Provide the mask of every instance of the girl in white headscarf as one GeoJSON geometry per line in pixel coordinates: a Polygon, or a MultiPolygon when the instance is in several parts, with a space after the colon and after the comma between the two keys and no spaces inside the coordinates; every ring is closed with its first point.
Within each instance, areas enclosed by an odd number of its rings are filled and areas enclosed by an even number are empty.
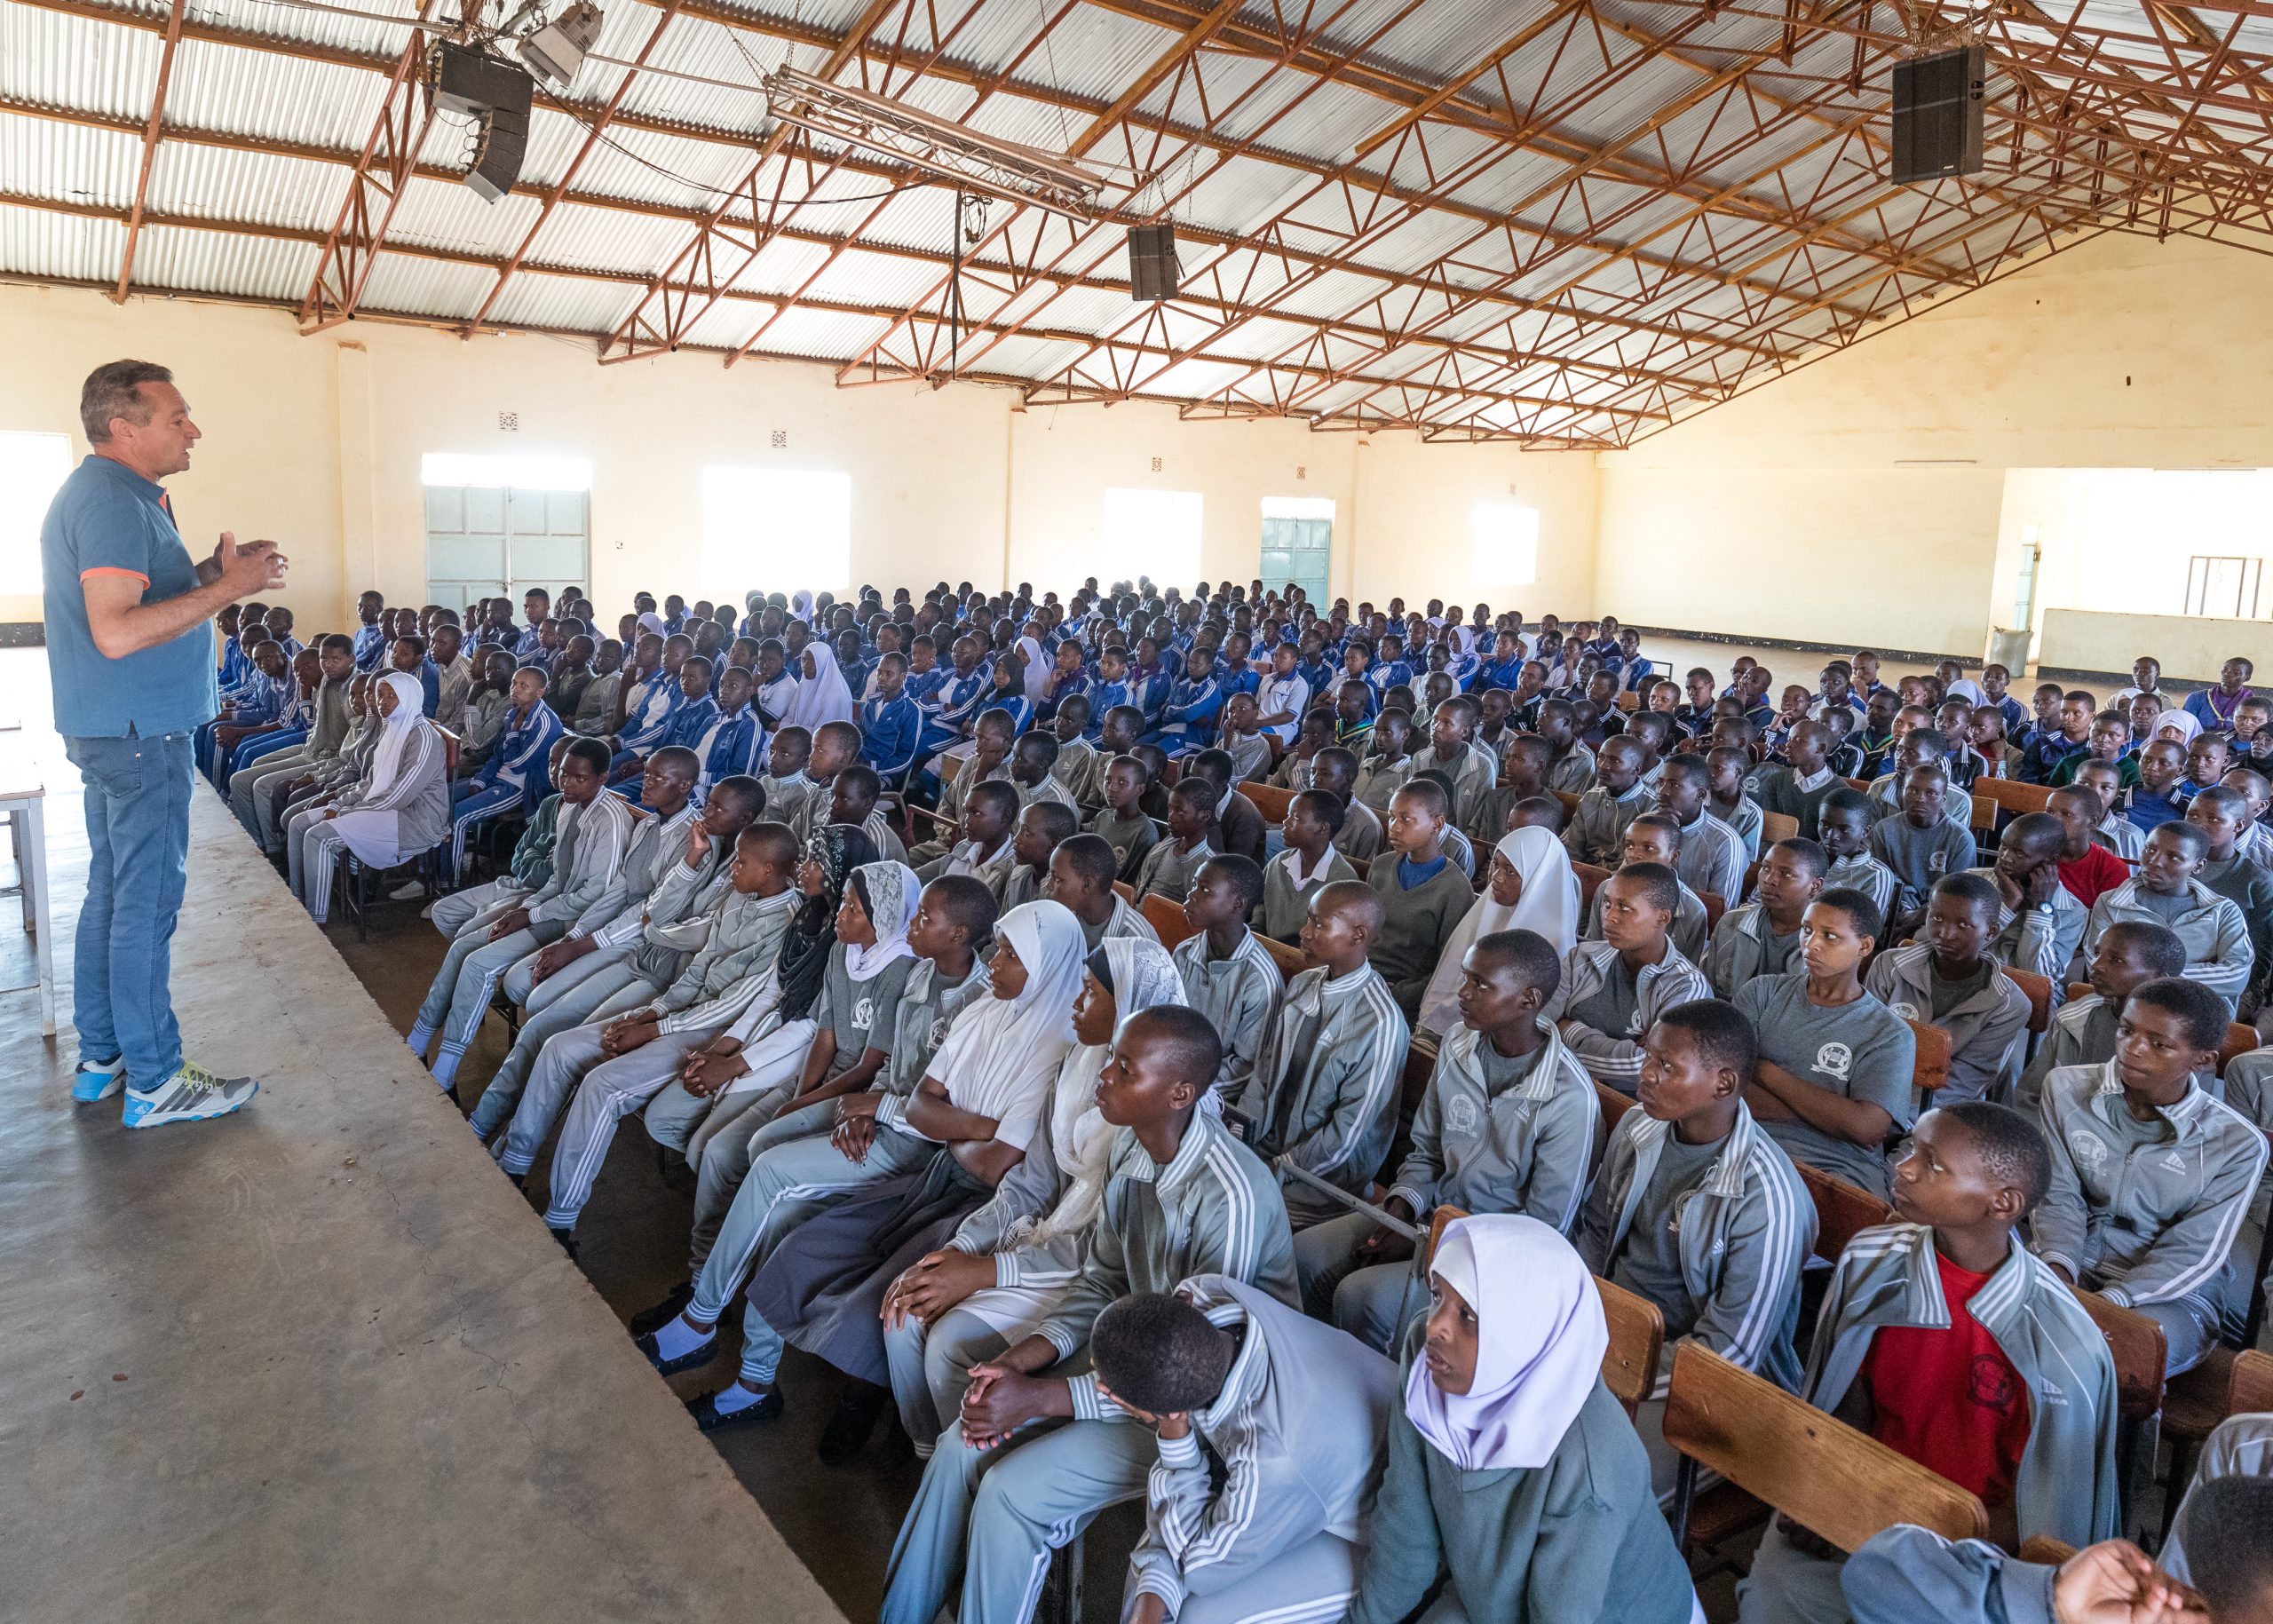
{"type": "Polygon", "coordinates": [[[1405,1410],[1390,1420],[1387,1468],[1350,1624],[1391,1624],[1411,1614],[1441,1577],[1446,1582],[1425,1624],[1688,1624],[1701,1618],[1691,1583],[1653,1493],[1647,1454],[1628,1418],[1600,1382],[1608,1335],[1597,1288],[1575,1250],[1549,1226],[1525,1216],[1464,1217],[1448,1226],[1430,1265],[1431,1311],[1407,1336],[1405,1410]]]}
{"type": "Polygon", "coordinates": [[[790,603],[790,614],[793,619],[804,622],[810,627],[812,623],[814,601],[813,592],[808,590],[800,590],[792,594],[790,603]]]}
{"type": "Polygon", "coordinates": [[[800,681],[783,714],[782,725],[803,726],[810,732],[829,722],[854,720],[857,708],[836,661],[820,642],[809,643],[800,655],[800,681]]]}
{"type": "Polygon", "coordinates": [[[1576,940],[1581,920],[1580,884],[1561,840],[1544,828],[1528,826],[1510,831],[1498,843],[1489,861],[1487,891],[1454,928],[1423,995],[1417,1024],[1422,1029],[1442,1036],[1460,1023],[1457,998],[1464,954],[1481,936],[1523,928],[1541,936],[1561,955],[1566,955],[1576,940]]]}
{"type": "Polygon", "coordinates": [[[440,733],[422,715],[422,689],[416,676],[391,671],[381,679],[376,695],[381,727],[365,780],[347,790],[305,830],[300,897],[319,924],[326,920],[335,869],[343,846],[370,869],[384,870],[431,849],[447,837],[450,827],[446,748],[440,733]]]}
{"type": "Polygon", "coordinates": [[[948,1246],[928,1254],[897,1276],[883,1302],[886,1351],[899,1412],[920,1455],[928,1456],[943,1425],[958,1414],[970,1368],[1019,1341],[1047,1316],[1087,1259],[1089,1232],[1102,1200],[1116,1132],[1095,1105],[1097,1082],[1121,1023],[1152,1008],[1188,1003],[1180,976],[1168,950],[1153,939],[1114,937],[1092,952],[1073,1018],[1078,1042],[1059,1067],[1046,1129],[986,1205],[963,1220],[948,1246]]]}

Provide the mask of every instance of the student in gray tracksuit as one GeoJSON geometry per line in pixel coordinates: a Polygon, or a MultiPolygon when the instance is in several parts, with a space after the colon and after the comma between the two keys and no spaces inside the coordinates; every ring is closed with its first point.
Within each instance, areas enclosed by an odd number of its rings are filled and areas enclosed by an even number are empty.
{"type": "Polygon", "coordinates": [[[1146,1479],[1146,1531],[1132,1554],[1122,1599],[1125,1617],[1142,1596],[1156,1596],[1176,1624],[1323,1624],[1341,1617],[1352,1595],[1382,1467],[1383,1434],[1398,1399],[1396,1367],[1345,1336],[1296,1312],[1249,1283],[1207,1274],[1184,1282],[1173,1295],[1125,1298],[1100,1314],[1092,1341],[1099,1378],[1138,1429],[1153,1432],[1156,1457],[1146,1479]],[[1203,1356],[1229,1351],[1229,1367],[1209,1394],[1203,1356]]]}
{"type": "MultiPolygon", "coordinates": [[[[1576,1226],[1602,1122],[1595,1082],[1553,1028],[1534,1013],[1529,1017],[1538,1044],[1515,1060],[1496,1050],[1488,1034],[1463,1023],[1445,1036],[1413,1124],[1410,1150],[1391,1183],[1387,1209],[1425,1229],[1437,1206],[1451,1206],[1469,1213],[1526,1215],[1568,1236],[1576,1226]]],[[[1343,1330],[1384,1353],[1399,1343],[1406,1321],[1427,1304],[1427,1287],[1410,1261],[1410,1243],[1393,1248],[1393,1261],[1359,1263],[1359,1248],[1380,1229],[1365,1213],[1349,1213],[1301,1232],[1295,1246],[1307,1303],[1343,1330]]],[[[1485,938],[1469,951],[1487,967],[1499,962],[1485,938]]],[[[1551,970],[1552,948],[1537,942],[1551,970]]]]}
{"type": "Polygon", "coordinates": [[[1246,923],[1262,879],[1261,871],[1244,860],[1219,859],[1201,871],[1185,904],[1186,915],[1198,930],[1173,949],[1172,957],[1190,1004],[1208,1017],[1224,1042],[1224,1060],[1214,1094],[1218,1103],[1238,1100],[1248,1087],[1261,1050],[1277,1018],[1285,986],[1278,964],[1246,923]]]}
{"type": "MultiPolygon", "coordinates": [[[[1294,977],[1236,1108],[1247,1144],[1272,1163],[1283,1160],[1355,1195],[1367,1188],[1388,1153],[1397,1124],[1399,1079],[1409,1042],[1409,1028],[1387,983],[1365,958],[1367,934],[1355,926],[1381,917],[1376,894],[1360,883],[1346,882],[1327,886],[1313,899],[1311,924],[1304,931],[1322,964],[1294,977]]],[[[1290,1176],[1285,1180],[1285,1203],[1291,1224],[1302,1229],[1347,1209],[1290,1176]]]]}
{"type": "Polygon", "coordinates": [[[2130,995],[2126,1017],[2142,1025],[2165,1012],[2206,1030],[2188,1035],[2200,1049],[2145,1054],[2146,1043],[2127,1043],[2105,1066],[2063,1068],[2047,1078],[2039,1111],[2054,1149],[2052,1189],[2032,1220],[2033,1249],[2071,1279],[2158,1321],[2166,1332],[2168,1371],[2174,1375],[2199,1362],[2217,1336],[2232,1248],[2267,1165],[2267,1140],[2246,1119],[2196,1086],[2187,1068],[2214,1050],[2206,1029],[2222,1025],[2206,1011],[2187,1012],[2190,996],[2206,992],[2190,981],[2150,982],[2130,995]]]}
{"type": "Polygon", "coordinates": [[[517,928],[489,940],[488,931],[463,931],[454,939],[406,1041],[422,1053],[429,1037],[439,1034],[440,1045],[431,1068],[437,1083],[448,1089],[465,1050],[481,1025],[499,981],[514,964],[564,934],[614,880],[630,841],[636,813],[625,799],[605,791],[605,768],[590,759],[606,752],[597,741],[574,741],[558,772],[563,804],[551,873],[543,885],[518,902],[518,911],[527,916],[517,928]]]}
{"type": "Polygon", "coordinates": [[[2021,1561],[1986,1541],[1953,1541],[1916,1525],[1896,1524],[1873,1537],[1840,1570],[1846,1610],[1856,1624],[2067,1624],[2055,1610],[2053,1587],[2059,1567],[2021,1561]]]}
{"type": "MultiPolygon", "coordinates": [[[[1083,1359],[1091,1326],[1106,1304],[1136,1292],[1166,1292],[1194,1275],[1224,1274],[1294,1307],[1296,1286],[1286,1210],[1271,1171],[1198,1105],[1218,1064],[1215,1054],[1168,1056],[1156,1063],[1176,1067],[1173,1083],[1144,1105],[1153,1119],[1121,1129],[1083,1270],[1038,1330],[985,1368],[1030,1373],[990,1378],[986,1413],[1007,1416],[1009,1431],[1050,1413],[1071,1418],[1056,1430],[1010,1438],[984,1451],[971,1441],[973,1409],[967,1400],[963,1424],[943,1432],[891,1555],[882,1624],[932,1624],[962,1573],[961,1618],[987,1624],[1022,1624],[1031,1614],[1050,1550],[1077,1535],[1099,1509],[1142,1492],[1156,1449],[1152,1436],[1101,1396],[1083,1359]],[[1174,1137],[1168,1160],[1158,1161],[1138,1135],[1174,1137]]],[[[1216,1047],[1205,1021],[1190,1010],[1162,1007],[1125,1024],[1118,1042],[1165,1030],[1195,1054],[1216,1047]]],[[[1111,1069],[1100,1090],[1116,1086],[1111,1069]]],[[[1131,1089],[1152,1086],[1144,1075],[1131,1089]]]]}
{"type": "Polygon", "coordinates": [[[2256,1413],[2231,1415],[2215,1428],[2201,1449],[2198,1463],[2174,1521],[2171,1536],[2159,1553],[2159,1566],[2173,1577],[2186,1582],[2192,1582],[2191,1565],[2185,1550],[2189,1517],[2203,1485],[2224,1477],[2273,1478],[2273,1414],[2256,1413]]]}
{"type": "MultiPolygon", "coordinates": [[[[2028,996],[1986,955],[1975,962],[1987,975],[1961,984],[1971,988],[1943,1009],[1941,996],[1950,985],[1937,974],[1936,948],[1924,941],[1875,955],[1867,978],[1867,987],[1899,1018],[1936,1026],[1950,1034],[1952,1050],[1946,1081],[1933,1096],[1936,1104],[1998,1097],[2008,1076],[2017,1073],[2031,1007],[2028,996]]],[[[1990,915],[1984,904],[1980,916],[1984,927],[1990,915]]],[[[1941,906],[1939,886],[1934,906],[1941,906]]]]}
{"type": "Polygon", "coordinates": [[[1639,781],[1641,749],[1630,741],[1616,738],[1606,742],[1597,762],[1597,782],[1583,793],[1561,836],[1573,860],[1607,866],[1618,863],[1627,827],[1637,815],[1651,809],[1654,798],[1651,788],[1639,781]]]}
{"type": "MultiPolygon", "coordinates": [[[[2187,953],[2175,935],[2164,927],[2134,922],[2116,924],[2102,934],[2088,962],[2088,980],[2093,990],[2066,1002],[2056,1010],[2035,1054],[2016,1086],[2011,1104],[2032,1115],[2038,1109],[2044,1079],[2059,1067],[2079,1066],[2100,1066],[2114,1056],[2119,1010],[2130,992],[2148,981],[2183,975],[2187,953]]],[[[2214,1072],[2197,1080],[2214,1095],[2220,1090],[2214,1072]]]]}
{"type": "Polygon", "coordinates": [[[717,787],[699,821],[705,832],[704,854],[690,860],[684,840],[678,852],[656,852],[667,865],[645,896],[589,933],[595,947],[543,981],[532,981],[514,1045],[490,1080],[471,1121],[477,1132],[502,1155],[503,1143],[493,1137],[510,1121],[518,1123],[514,1134],[532,1158],[566,1103],[569,1077],[557,1097],[531,1103],[523,1093],[545,1046],[561,1034],[643,1007],[673,982],[707,938],[715,912],[727,891],[729,857],[742,829],[749,827],[755,798],[741,802],[723,793],[728,781],[717,787]]]}
{"type": "MultiPolygon", "coordinates": [[[[2251,1199],[2245,1216],[2236,1235],[2227,1295],[2227,1313],[2229,1323],[2239,1324],[2245,1317],[2258,1275],[2258,1264],[2273,1198],[2273,1168],[2269,1168],[2251,1199]]],[[[2261,1048],[2236,1057],[2226,1067],[2222,1090],[2224,1103],[2264,1134],[2273,1134],[2273,1048],[2261,1048]]],[[[2209,1089],[2213,1080],[2197,1077],[2198,1085],[2209,1089]]]]}
{"type": "Polygon", "coordinates": [[[2202,830],[2183,821],[2163,824],[2149,836],[2142,851],[2138,874],[2099,899],[2091,910],[2082,946],[2088,956],[2107,928],[2120,921],[2139,921],[2162,925],[2177,934],[2189,955],[2185,978],[2218,993],[2231,1013],[2252,973],[2255,959],[2246,923],[2236,905],[2203,884],[2198,876],[2208,846],[2202,830]]]}
{"type": "MultiPolygon", "coordinates": [[[[688,1056],[702,1047],[758,999],[779,994],[773,966],[800,899],[790,883],[800,852],[781,825],[765,823],[745,832],[739,844],[731,883],[716,913],[709,939],[671,985],[640,1010],[561,1034],[543,1050],[530,1092],[557,1097],[562,1077],[578,1078],[562,1120],[549,1184],[548,1226],[571,1232],[592,1189],[619,1122],[677,1078],[688,1056]],[[646,1032],[645,1041],[627,1050],[622,1047],[618,1026],[646,1032]]],[[[511,1174],[518,1159],[533,1155],[539,1145],[521,1140],[519,1112],[501,1162],[511,1174]]]]}
{"type": "Polygon", "coordinates": [[[1565,957],[1561,985],[1544,1013],[1596,1081],[1631,1095],[1643,1065],[1642,1037],[1667,1009],[1712,994],[1703,972],[1679,951],[1667,934],[1674,912],[1667,900],[1679,882],[1662,865],[1633,865],[1604,883],[1598,892],[1615,892],[1621,906],[1646,905],[1633,923],[1605,910],[1605,940],[1577,942],[1565,957]]]}
{"type": "Polygon", "coordinates": [[[1780,975],[1802,967],[1801,948],[1805,910],[1825,890],[1828,855],[1814,842],[1794,837],[1774,844],[1761,861],[1753,899],[1724,912],[1701,963],[1715,996],[1729,1000],[1742,986],[1762,975],[1780,975]]]}
{"type": "Polygon", "coordinates": [[[2059,882],[2057,864],[2065,842],[2065,827],[2049,813],[2026,813],[2006,828],[1993,864],[1968,870],[1999,888],[1999,915],[1990,951],[2000,964],[2045,977],[2052,982],[2055,1004],[2062,996],[2087,923],[2089,914],[2077,896],[2059,882]],[[2016,903],[2003,890],[2008,883],[2020,893],[2016,903]]]}
{"type": "MultiPolygon", "coordinates": [[[[2070,1287],[2014,1238],[2005,1260],[1964,1305],[2012,1364],[2029,1407],[2029,1435],[2015,1477],[2012,1508],[2020,1538],[2046,1535],[2079,1547],[2114,1535],[2119,1517],[2119,1478],[2114,1454],[2118,1421],[2114,1368],[2106,1341],[2070,1287]]],[[[1876,1333],[1889,1327],[1947,1330],[1952,1322],[1929,1225],[1900,1222],[1859,1232],[1840,1259],[1818,1319],[1804,1394],[1818,1408],[1835,1415],[1863,1374],[1876,1333]]],[[[1840,1592],[1841,1562],[1808,1554],[1771,1521],[1747,1579],[1739,1586],[1740,1624],[1846,1624],[1847,1610],[1840,1592]]]]}

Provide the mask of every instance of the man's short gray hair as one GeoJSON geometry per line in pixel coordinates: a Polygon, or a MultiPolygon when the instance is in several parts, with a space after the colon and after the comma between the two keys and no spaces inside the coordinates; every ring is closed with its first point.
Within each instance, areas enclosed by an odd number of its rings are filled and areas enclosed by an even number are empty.
{"type": "Polygon", "coordinates": [[[171,369],[159,364],[125,359],[103,365],[89,375],[83,386],[80,410],[83,428],[91,445],[100,445],[109,440],[111,421],[123,417],[139,426],[148,424],[154,408],[138,393],[143,384],[172,384],[171,369]]]}

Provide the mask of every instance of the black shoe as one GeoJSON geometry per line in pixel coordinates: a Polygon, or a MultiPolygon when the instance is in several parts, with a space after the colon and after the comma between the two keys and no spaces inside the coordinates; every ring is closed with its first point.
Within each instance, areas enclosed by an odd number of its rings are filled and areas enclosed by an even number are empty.
{"type": "Polygon", "coordinates": [[[548,1232],[558,1243],[572,1262],[578,1260],[578,1247],[572,1230],[548,1226],[548,1232]]]}
{"type": "Polygon", "coordinates": [[[863,1383],[843,1395],[817,1443],[817,1455],[824,1465],[833,1467],[843,1464],[863,1450],[887,1404],[889,1391],[863,1383]]]}
{"type": "Polygon", "coordinates": [[[776,1389],[769,1391],[755,1402],[730,1413],[721,1414],[716,1405],[717,1394],[707,1394],[689,1402],[686,1407],[701,1430],[705,1433],[743,1425],[768,1422],[779,1418],[785,1406],[781,1393],[776,1389]]]}
{"type": "Polygon", "coordinates": [[[650,1335],[659,1330],[679,1314],[691,1301],[693,1294],[693,1282],[690,1279],[675,1286],[663,1300],[634,1316],[629,1322],[628,1327],[635,1335],[650,1335]]]}
{"type": "Polygon", "coordinates": [[[675,1359],[666,1359],[661,1356],[656,1334],[651,1333],[638,1335],[634,1343],[660,1374],[666,1376],[707,1365],[717,1353],[717,1339],[714,1329],[712,1336],[701,1345],[675,1359]]]}

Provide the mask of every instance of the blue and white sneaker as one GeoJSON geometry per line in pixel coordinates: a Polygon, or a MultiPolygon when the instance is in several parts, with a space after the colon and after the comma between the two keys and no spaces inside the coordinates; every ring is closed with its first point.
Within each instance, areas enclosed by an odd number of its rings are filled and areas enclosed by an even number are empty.
{"type": "Polygon", "coordinates": [[[231,1113],[250,1101],[259,1085],[250,1078],[224,1078],[186,1060],[174,1073],[152,1090],[128,1089],[123,1121],[128,1129],[147,1128],[218,1117],[231,1113]]]}
{"type": "Polygon", "coordinates": [[[73,1099],[81,1103],[96,1103],[109,1097],[120,1090],[124,1082],[123,1057],[106,1062],[91,1061],[83,1057],[76,1065],[72,1091],[73,1099]]]}

